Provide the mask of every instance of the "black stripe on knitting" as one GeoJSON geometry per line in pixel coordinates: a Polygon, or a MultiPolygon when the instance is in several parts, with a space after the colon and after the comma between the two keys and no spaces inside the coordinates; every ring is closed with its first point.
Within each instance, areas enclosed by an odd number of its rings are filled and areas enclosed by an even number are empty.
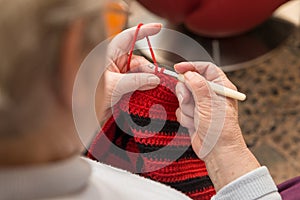
{"type": "Polygon", "coordinates": [[[197,155],[194,152],[191,146],[187,148],[188,147],[177,148],[179,147],[168,148],[163,151],[155,153],[155,151],[158,151],[163,146],[157,146],[150,149],[149,148],[145,148],[144,149],[145,145],[138,144],[138,147],[141,153],[146,153],[153,152],[150,154],[143,154],[143,158],[144,157],[148,159],[161,160],[174,161],[174,159],[177,161],[183,159],[198,159],[197,155]],[[180,155],[180,157],[177,156],[180,155]]]}
{"type": "Polygon", "coordinates": [[[120,112],[121,116],[123,119],[128,119],[129,116],[132,120],[127,120],[128,126],[139,131],[145,131],[144,127],[149,125],[151,122],[151,126],[147,127],[147,131],[153,132],[156,133],[163,133],[166,135],[173,135],[178,132],[179,128],[181,129],[181,132],[188,134],[188,130],[180,125],[177,121],[154,119],[147,118],[132,114],[129,115],[129,114],[125,112],[120,112]]]}
{"type": "Polygon", "coordinates": [[[102,159],[105,160],[108,155],[113,154],[129,162],[130,161],[127,155],[126,151],[126,147],[130,139],[133,139],[133,137],[127,134],[123,134],[125,133],[117,126],[116,127],[116,131],[114,134],[111,142],[115,145],[124,150],[125,151],[122,151],[116,150],[114,146],[112,145],[111,145],[109,150],[103,155],[102,159]],[[121,143],[117,142],[120,141],[121,141],[121,143]]]}
{"type": "Polygon", "coordinates": [[[210,179],[209,176],[202,176],[204,177],[199,177],[178,182],[161,182],[172,187],[184,193],[188,193],[198,191],[200,190],[201,191],[213,186],[213,184],[210,179]]]}
{"type": "MultiPolygon", "coordinates": [[[[157,153],[147,154],[143,154],[144,157],[149,159],[174,161],[174,159],[177,161],[181,159],[189,159],[193,158],[196,159],[198,158],[196,154],[194,152],[191,146],[187,147],[185,147],[171,146],[164,151],[157,153]],[[180,153],[184,151],[185,151],[178,159],[177,155],[182,154],[180,153]]],[[[111,140],[112,138],[112,143],[116,145],[120,148],[126,150],[129,140],[133,140],[132,132],[128,127],[126,133],[125,133],[121,130],[119,126],[116,126],[116,131],[112,134],[110,136],[111,140]]],[[[153,146],[136,143],[138,145],[138,149],[140,153],[147,153],[156,151],[164,147],[165,146],[153,146]]],[[[127,156],[122,151],[122,155],[118,155],[118,153],[113,150],[115,148],[110,148],[110,151],[107,152],[107,154],[112,153],[124,159],[128,160],[127,156]]],[[[124,124],[123,127],[124,129],[127,123],[123,118],[120,118],[119,123],[119,125],[120,125],[124,124]]],[[[104,152],[104,157],[108,156],[104,152]]]]}
{"type": "Polygon", "coordinates": [[[176,161],[178,161],[182,159],[199,159],[198,156],[197,156],[192,148],[192,146],[189,146],[188,148],[183,155],[179,157],[176,161]]]}

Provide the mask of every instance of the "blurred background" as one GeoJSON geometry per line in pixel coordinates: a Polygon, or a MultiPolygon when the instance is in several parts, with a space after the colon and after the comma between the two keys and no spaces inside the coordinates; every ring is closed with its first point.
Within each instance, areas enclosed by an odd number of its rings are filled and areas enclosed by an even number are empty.
{"type": "MultiPolygon", "coordinates": [[[[157,0],[151,1],[142,0],[138,1],[120,1],[109,2],[104,16],[106,23],[108,36],[112,36],[127,27],[135,26],[139,23],[160,22],[167,28],[186,34],[202,45],[214,62],[224,70],[232,82],[237,86],[239,90],[247,95],[247,100],[239,104],[240,123],[246,142],[262,164],[269,168],[277,184],[290,178],[300,175],[300,47],[300,0],[282,1],[278,0],[252,1],[248,4],[237,1],[226,1],[227,5],[216,4],[212,3],[208,5],[203,4],[199,5],[200,0],[183,1],[185,0],[161,1],[157,0]]],[[[159,50],[155,51],[158,62],[167,66],[171,66],[175,63],[183,60],[180,56],[159,50]]],[[[154,40],[164,41],[164,45],[172,45],[177,39],[162,34],[154,40]]],[[[148,51],[140,50],[138,53],[150,59],[148,51]]],[[[202,54],[196,55],[193,60],[206,60],[202,54]]],[[[181,48],[192,51],[186,44],[180,44],[181,48]]]]}

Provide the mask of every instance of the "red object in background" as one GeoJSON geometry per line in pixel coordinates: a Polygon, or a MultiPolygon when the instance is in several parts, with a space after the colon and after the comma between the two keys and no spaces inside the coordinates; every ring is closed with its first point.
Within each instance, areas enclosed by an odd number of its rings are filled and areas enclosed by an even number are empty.
{"type": "Polygon", "coordinates": [[[225,37],[239,34],[249,30],[258,25],[270,17],[275,10],[281,5],[290,0],[138,0],[141,4],[154,13],[162,17],[167,19],[171,22],[177,24],[183,23],[190,30],[200,35],[212,37],[225,37]]]}

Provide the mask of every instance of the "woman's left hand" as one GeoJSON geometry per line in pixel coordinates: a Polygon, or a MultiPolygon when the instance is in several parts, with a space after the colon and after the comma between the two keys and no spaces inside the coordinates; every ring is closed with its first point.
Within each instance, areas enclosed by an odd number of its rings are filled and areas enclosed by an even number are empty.
{"type": "MultiPolygon", "coordinates": [[[[107,57],[108,67],[105,71],[99,83],[98,91],[101,96],[97,101],[97,114],[100,122],[105,122],[111,115],[111,107],[119,101],[124,94],[138,90],[148,90],[156,87],[160,83],[160,79],[152,73],[153,71],[147,67],[151,63],[141,56],[132,56],[130,67],[130,73],[127,73],[127,67],[128,53],[132,47],[132,43],[134,42],[134,37],[137,27],[133,27],[124,31],[116,36],[109,45],[107,53],[107,57]]],[[[139,40],[149,36],[157,34],[161,29],[162,25],[158,23],[152,23],[141,26],[137,38],[139,40]]]]}

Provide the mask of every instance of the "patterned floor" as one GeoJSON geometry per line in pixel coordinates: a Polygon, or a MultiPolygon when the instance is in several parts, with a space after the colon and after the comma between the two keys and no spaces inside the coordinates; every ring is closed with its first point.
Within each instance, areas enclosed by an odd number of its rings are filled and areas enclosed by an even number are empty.
{"type": "Polygon", "coordinates": [[[300,175],[300,39],[300,31],[298,30],[285,44],[278,49],[270,59],[265,60],[258,64],[245,69],[233,72],[227,73],[232,82],[238,86],[239,90],[247,94],[247,101],[239,103],[240,124],[245,138],[249,147],[257,157],[262,165],[266,165],[269,169],[277,184],[291,178],[300,175]]]}

